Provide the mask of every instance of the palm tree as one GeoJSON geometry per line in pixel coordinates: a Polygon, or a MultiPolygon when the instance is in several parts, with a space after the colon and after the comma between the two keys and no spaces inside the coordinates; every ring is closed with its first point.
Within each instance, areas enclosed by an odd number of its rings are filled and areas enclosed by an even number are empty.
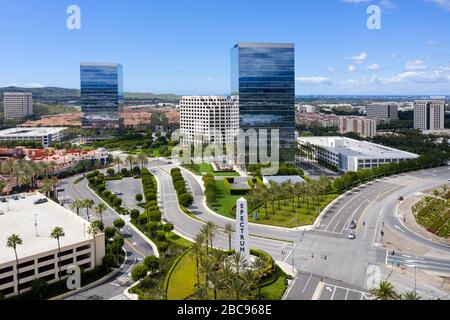
{"type": "Polygon", "coordinates": [[[130,166],[130,170],[131,172],[133,168],[133,164],[135,163],[135,157],[133,155],[129,155],[126,157],[126,161],[130,166]]]}
{"type": "Polygon", "coordinates": [[[146,155],[145,155],[143,151],[141,151],[137,154],[136,159],[141,165],[141,169],[142,169],[145,167],[143,166],[148,164],[148,159],[146,155]]]}
{"type": "Polygon", "coordinates": [[[370,294],[374,297],[375,300],[396,300],[398,299],[398,295],[395,291],[393,286],[390,282],[386,281],[381,281],[378,286],[370,290],[370,294]]]}
{"type": "Polygon", "coordinates": [[[72,205],[71,203],[71,208],[76,210],[77,212],[78,217],[79,215],[79,210],[83,208],[84,206],[84,204],[82,200],[76,199],[78,200],[73,201],[72,205]]]}
{"type": "Polygon", "coordinates": [[[212,286],[213,290],[214,301],[215,300],[217,300],[218,292],[220,288],[221,288],[223,284],[223,280],[220,273],[216,272],[214,272],[210,274],[209,281],[212,286]]]}
{"type": "Polygon", "coordinates": [[[254,290],[255,284],[258,280],[258,278],[254,271],[250,269],[247,269],[242,272],[241,277],[245,284],[247,290],[250,292],[251,292],[253,288],[254,290]]]}
{"type": "Polygon", "coordinates": [[[246,285],[244,281],[239,277],[235,277],[229,280],[228,288],[234,295],[235,300],[239,301],[240,299],[241,301],[241,297],[244,296],[247,291],[246,285]]]}
{"type": "Polygon", "coordinates": [[[117,173],[120,173],[120,165],[123,163],[120,157],[115,157],[113,160],[113,164],[117,165],[117,173]]]}
{"type": "Polygon", "coordinates": [[[16,271],[17,283],[18,293],[20,296],[20,288],[19,269],[19,264],[17,252],[17,247],[18,245],[22,245],[23,243],[22,239],[18,235],[14,234],[7,239],[7,246],[8,248],[12,248],[14,250],[16,262],[16,271]]]}
{"type": "Polygon", "coordinates": [[[103,225],[103,212],[107,210],[107,209],[106,205],[102,202],[100,202],[95,208],[96,213],[99,214],[102,223],[103,225]]]}
{"type": "Polygon", "coordinates": [[[52,231],[50,235],[50,236],[52,239],[56,239],[58,244],[58,279],[60,279],[61,267],[60,263],[61,261],[61,257],[60,238],[61,238],[65,236],[65,232],[64,232],[63,228],[59,227],[55,227],[52,231]]]}
{"type": "Polygon", "coordinates": [[[230,256],[230,260],[229,260],[232,266],[237,274],[240,274],[242,270],[246,269],[248,266],[248,262],[244,255],[242,253],[238,252],[237,252],[230,256]]]}
{"type": "Polygon", "coordinates": [[[0,195],[3,195],[3,190],[6,186],[7,184],[5,180],[1,179],[0,180],[0,195]]]}
{"type": "Polygon", "coordinates": [[[45,179],[42,183],[41,192],[43,192],[48,198],[50,193],[53,189],[53,187],[51,181],[49,179],[45,179]]]}
{"type": "Polygon", "coordinates": [[[235,231],[235,230],[234,226],[230,223],[226,224],[224,229],[226,234],[228,235],[229,245],[229,250],[233,249],[232,248],[232,236],[235,231]]]}
{"type": "Polygon", "coordinates": [[[265,274],[264,271],[267,267],[268,264],[266,260],[258,257],[258,258],[255,259],[252,264],[252,268],[258,280],[258,296],[260,300],[261,298],[261,288],[262,278],[263,278],[265,274]]]}
{"type": "Polygon", "coordinates": [[[196,262],[196,272],[197,286],[200,282],[200,272],[199,267],[200,261],[200,257],[202,253],[202,245],[203,241],[200,242],[200,243],[197,241],[196,240],[192,246],[192,252],[195,256],[196,262]]]}
{"type": "Polygon", "coordinates": [[[213,250],[213,239],[214,239],[216,235],[216,231],[218,230],[218,226],[214,223],[210,221],[205,224],[207,225],[209,232],[208,231],[209,237],[209,239],[211,250],[213,250]]]}
{"type": "Polygon", "coordinates": [[[211,258],[210,257],[206,257],[202,262],[200,265],[200,269],[203,274],[204,274],[205,280],[205,288],[208,289],[209,285],[209,280],[210,274],[211,274],[215,271],[214,268],[214,264],[211,258]]]}
{"type": "Polygon", "coordinates": [[[203,301],[207,299],[208,293],[206,288],[202,287],[198,287],[197,289],[196,287],[193,297],[195,300],[199,300],[203,301]]]}
{"type": "Polygon", "coordinates": [[[86,212],[88,220],[89,222],[89,209],[91,209],[94,205],[95,204],[93,200],[91,199],[87,199],[83,200],[83,208],[87,209],[86,210],[86,212]]]}
{"type": "Polygon", "coordinates": [[[94,247],[94,269],[97,265],[97,259],[96,242],[96,235],[100,233],[100,232],[99,228],[97,224],[91,224],[88,229],[88,234],[89,234],[93,237],[94,247]]]}
{"type": "Polygon", "coordinates": [[[401,297],[402,300],[421,300],[421,298],[417,293],[416,291],[412,290],[413,291],[408,291],[404,293],[401,297]]]}

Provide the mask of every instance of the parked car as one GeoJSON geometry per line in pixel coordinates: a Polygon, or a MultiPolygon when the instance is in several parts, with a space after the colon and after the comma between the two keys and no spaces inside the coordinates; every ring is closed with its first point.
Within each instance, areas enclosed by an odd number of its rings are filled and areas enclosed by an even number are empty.
{"type": "Polygon", "coordinates": [[[6,198],[2,198],[1,197],[0,202],[5,203],[7,202],[7,199],[6,198]]]}
{"type": "Polygon", "coordinates": [[[356,235],[354,231],[349,231],[348,236],[348,238],[352,240],[356,239],[356,235]]]}
{"type": "Polygon", "coordinates": [[[34,202],[35,205],[44,204],[42,203],[47,203],[48,201],[48,199],[44,198],[40,198],[42,199],[39,199],[35,201],[34,202]]]}
{"type": "Polygon", "coordinates": [[[113,192],[114,195],[119,196],[123,195],[123,193],[121,192],[115,191],[117,192],[113,192]]]}
{"type": "Polygon", "coordinates": [[[17,201],[18,199],[19,201],[19,197],[16,195],[15,194],[12,198],[12,199],[17,201]]]}
{"type": "Polygon", "coordinates": [[[403,195],[402,197],[401,195],[398,199],[399,201],[403,201],[404,199],[403,195]]]}
{"type": "Polygon", "coordinates": [[[354,220],[350,223],[350,226],[349,224],[350,229],[356,229],[357,227],[357,222],[358,221],[354,220]]]}

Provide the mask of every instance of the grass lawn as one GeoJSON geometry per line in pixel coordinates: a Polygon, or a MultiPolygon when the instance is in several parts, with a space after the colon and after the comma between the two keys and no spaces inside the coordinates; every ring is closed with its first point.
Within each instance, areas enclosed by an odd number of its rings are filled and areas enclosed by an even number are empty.
{"type": "Polygon", "coordinates": [[[261,295],[264,300],[281,300],[287,288],[286,281],[287,275],[278,267],[277,266],[277,271],[279,275],[276,281],[269,285],[261,288],[261,295]]]}
{"type": "Polygon", "coordinates": [[[239,176],[238,172],[233,171],[229,172],[215,172],[211,164],[207,163],[204,163],[197,166],[198,170],[191,168],[185,167],[189,170],[193,171],[195,174],[200,175],[207,175],[207,174],[218,177],[230,177],[239,176]]]}
{"type": "Polygon", "coordinates": [[[166,235],[168,240],[173,243],[181,247],[184,247],[189,248],[192,246],[192,242],[189,241],[183,238],[172,232],[167,234],[166,235]]]}
{"type": "Polygon", "coordinates": [[[237,196],[229,195],[229,193],[225,187],[223,180],[215,180],[215,198],[214,202],[210,206],[210,208],[221,215],[232,218],[235,218],[234,208],[238,199],[243,196],[237,196]]]}
{"type": "MultiPolygon", "coordinates": [[[[306,204],[302,203],[299,208],[296,201],[293,209],[290,200],[286,200],[286,206],[283,200],[280,201],[280,208],[278,208],[278,202],[275,201],[274,215],[272,215],[272,205],[270,201],[267,208],[268,218],[266,220],[266,211],[264,207],[261,207],[249,214],[249,222],[275,226],[291,228],[313,224],[320,213],[328,204],[338,197],[338,194],[331,194],[323,197],[322,201],[315,207],[320,207],[320,211],[312,210],[308,213],[306,206],[306,204]],[[258,218],[256,222],[254,219],[254,213],[258,211],[258,218]],[[296,224],[296,219],[298,216],[298,224],[296,224]],[[293,212],[295,209],[295,215],[293,212]]],[[[215,181],[215,200],[209,205],[212,210],[223,216],[231,218],[235,218],[235,208],[237,200],[243,196],[233,196],[229,194],[224,185],[223,181],[215,181]]]]}
{"type": "Polygon", "coordinates": [[[191,253],[187,253],[179,262],[173,271],[169,281],[167,292],[167,300],[183,300],[189,297],[193,294],[196,281],[196,264],[195,259],[191,253]]]}

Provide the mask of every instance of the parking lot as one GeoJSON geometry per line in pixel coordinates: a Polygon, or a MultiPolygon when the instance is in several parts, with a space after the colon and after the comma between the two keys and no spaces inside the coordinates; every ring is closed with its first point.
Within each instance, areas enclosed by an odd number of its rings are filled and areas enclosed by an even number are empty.
{"type": "Polygon", "coordinates": [[[143,194],[142,184],[140,179],[126,178],[122,180],[117,180],[107,181],[106,185],[107,189],[114,193],[119,193],[118,195],[123,201],[122,206],[127,209],[134,209],[136,208],[143,211],[143,209],[137,206],[138,203],[135,198],[136,194],[143,194]]]}
{"type": "Polygon", "coordinates": [[[368,294],[365,292],[336,285],[330,284],[325,283],[325,285],[319,300],[334,300],[338,301],[349,300],[355,301],[356,300],[368,300],[369,298],[368,294]]]}

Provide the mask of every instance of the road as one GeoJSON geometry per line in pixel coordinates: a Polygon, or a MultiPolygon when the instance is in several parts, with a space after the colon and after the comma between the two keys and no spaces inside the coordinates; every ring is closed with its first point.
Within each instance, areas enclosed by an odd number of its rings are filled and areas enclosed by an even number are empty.
{"type": "MultiPolygon", "coordinates": [[[[119,273],[112,278],[91,289],[78,293],[75,297],[71,296],[66,299],[70,300],[74,299],[93,300],[122,300],[126,299],[123,295],[123,291],[132,284],[129,274],[134,265],[138,264],[146,257],[154,254],[150,245],[138,234],[130,226],[125,226],[121,231],[125,239],[124,250],[125,248],[127,258],[119,273]]],[[[96,205],[101,201],[88,187],[87,178],[76,184],[73,183],[81,176],[75,176],[62,181],[58,189],[64,189],[64,192],[60,192],[58,196],[61,199],[69,200],[71,202],[78,199],[92,199],[96,205]]],[[[103,214],[103,221],[106,226],[113,226],[113,222],[120,217],[117,213],[108,207],[103,214]]],[[[95,216],[95,210],[89,210],[89,217],[85,209],[80,211],[80,216],[89,221],[100,220],[100,217],[95,216]]],[[[69,203],[64,205],[71,209],[69,203]]]]}

